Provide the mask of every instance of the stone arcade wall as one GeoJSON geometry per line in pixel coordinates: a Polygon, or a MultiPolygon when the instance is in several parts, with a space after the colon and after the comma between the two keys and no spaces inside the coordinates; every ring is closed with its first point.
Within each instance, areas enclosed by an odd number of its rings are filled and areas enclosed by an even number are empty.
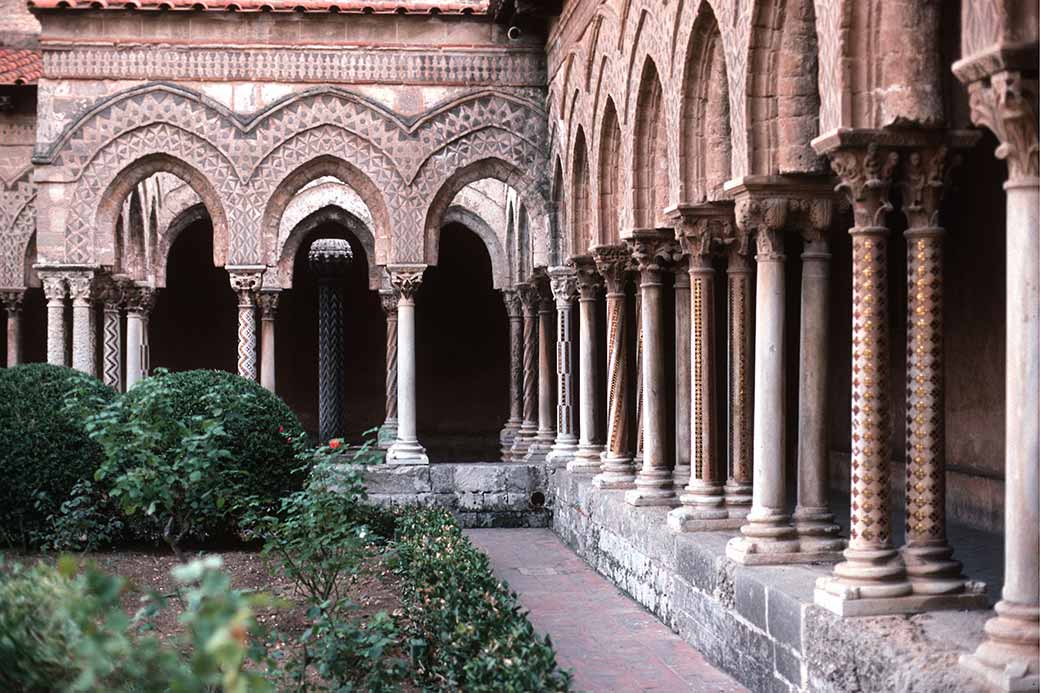
{"type": "Polygon", "coordinates": [[[666,509],[633,507],[624,502],[623,492],[592,489],[590,479],[561,470],[549,477],[553,508],[552,529],[587,562],[657,616],[712,661],[754,691],[765,693],[877,691],[974,693],[984,690],[957,662],[957,655],[973,651],[982,638],[982,626],[990,612],[939,612],[909,617],[855,618],[841,619],[812,604],[812,592],[816,577],[830,574],[826,566],[741,567],[724,556],[729,533],[674,534],[665,527],[666,509]]]}

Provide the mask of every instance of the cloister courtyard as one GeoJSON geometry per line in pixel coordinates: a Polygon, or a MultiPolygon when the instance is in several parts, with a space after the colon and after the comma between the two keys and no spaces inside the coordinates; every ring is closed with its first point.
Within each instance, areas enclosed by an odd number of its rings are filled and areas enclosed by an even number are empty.
{"type": "Polygon", "coordinates": [[[8,690],[915,691],[1040,691],[1040,145],[1037,138],[1038,3],[1002,0],[0,0],[0,416],[0,687],[8,690]]]}

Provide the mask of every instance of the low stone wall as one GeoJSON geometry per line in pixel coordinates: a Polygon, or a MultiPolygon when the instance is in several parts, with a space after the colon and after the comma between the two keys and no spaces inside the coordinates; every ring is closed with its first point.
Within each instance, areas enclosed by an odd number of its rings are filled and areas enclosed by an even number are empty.
{"type": "Polygon", "coordinates": [[[427,465],[407,465],[393,466],[382,464],[367,467],[364,476],[370,500],[380,505],[440,507],[451,510],[463,527],[549,527],[551,511],[546,472],[544,466],[513,463],[438,463],[427,465]]]}
{"type": "Polygon", "coordinates": [[[560,470],[549,478],[553,507],[552,529],[597,570],[656,615],[715,664],[756,692],[821,691],[831,693],[859,691],[940,692],[981,692],[981,686],[957,665],[957,655],[973,651],[983,637],[983,624],[992,612],[944,612],[906,617],[856,618],[843,620],[812,604],[812,593],[816,578],[830,573],[829,566],[743,567],[725,558],[725,546],[732,533],[672,533],[665,525],[665,509],[637,508],[624,503],[623,492],[593,489],[589,478],[560,470]]]}

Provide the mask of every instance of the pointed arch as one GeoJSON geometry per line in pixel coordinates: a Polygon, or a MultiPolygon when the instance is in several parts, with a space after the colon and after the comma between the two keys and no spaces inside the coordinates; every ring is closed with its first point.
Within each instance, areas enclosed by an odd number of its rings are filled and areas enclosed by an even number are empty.
{"type": "Polygon", "coordinates": [[[663,91],[657,68],[651,57],[647,57],[643,69],[636,101],[634,136],[633,179],[633,217],[636,228],[654,227],[665,222],[663,211],[668,205],[667,199],[669,188],[668,157],[663,97],[663,91]]]}
{"type": "Polygon", "coordinates": [[[592,220],[589,175],[589,156],[584,129],[579,125],[574,141],[571,183],[572,183],[571,198],[573,200],[571,216],[571,255],[582,255],[587,253],[592,241],[592,220]]]}
{"type": "Polygon", "coordinates": [[[623,173],[621,163],[622,136],[617,112],[612,98],[608,97],[606,102],[600,127],[598,186],[598,223],[596,227],[596,244],[614,244],[620,242],[621,191],[623,184],[623,173]]]}

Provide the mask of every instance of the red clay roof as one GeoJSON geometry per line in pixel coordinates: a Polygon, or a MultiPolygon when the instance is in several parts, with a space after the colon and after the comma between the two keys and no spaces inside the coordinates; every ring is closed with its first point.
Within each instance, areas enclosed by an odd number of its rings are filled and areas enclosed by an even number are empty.
{"type": "Polygon", "coordinates": [[[490,0],[28,0],[28,7],[37,9],[184,10],[260,12],[265,11],[288,12],[292,11],[398,14],[468,14],[481,15],[489,13],[490,0]]]}
{"type": "Polygon", "coordinates": [[[0,84],[34,84],[42,74],[42,64],[40,52],[32,50],[0,47],[0,84]]]}

